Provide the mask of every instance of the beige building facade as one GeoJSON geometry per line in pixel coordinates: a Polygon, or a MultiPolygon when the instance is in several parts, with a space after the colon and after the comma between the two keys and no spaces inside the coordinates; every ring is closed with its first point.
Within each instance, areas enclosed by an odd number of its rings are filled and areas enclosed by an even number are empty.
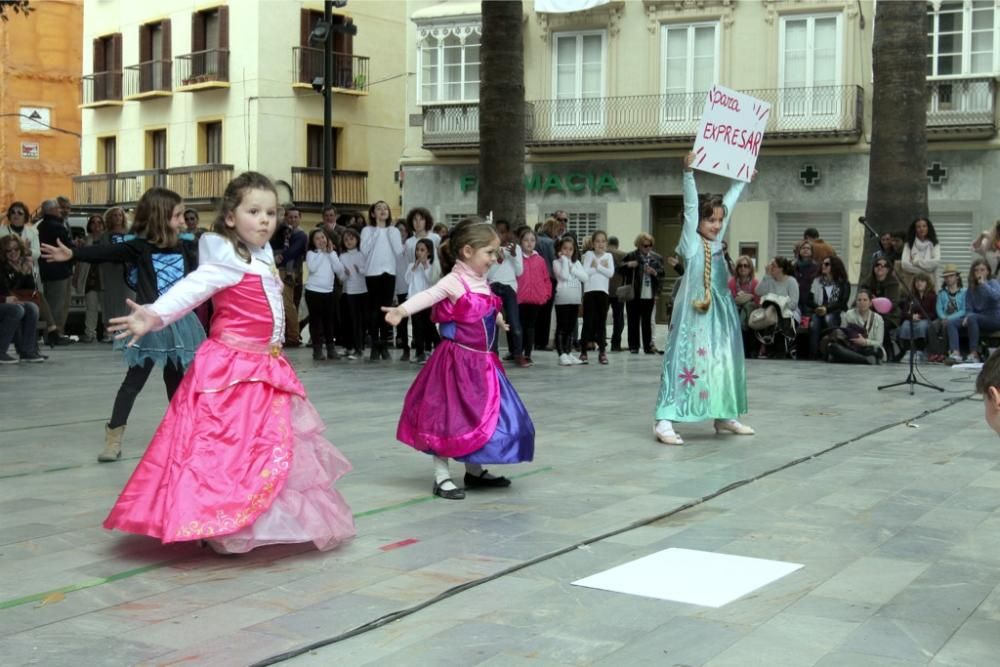
{"type": "MultiPolygon", "coordinates": [[[[524,39],[527,130],[526,178],[528,222],[540,221],[557,208],[569,212],[570,227],[582,235],[598,227],[621,239],[622,247],[629,250],[638,231],[653,232],[659,252],[672,255],[680,230],[681,157],[692,147],[706,92],[715,82],[771,102],[773,108],[757,167],[760,174],[736,208],[728,239],[732,256],[745,252],[762,259],[790,252],[806,227],[816,227],[847,261],[853,281],[858,278],[864,229],[856,222],[865,209],[871,129],[873,2],[852,0],[613,0],[587,10],[563,13],[539,12],[532,0],[524,0],[524,39]]],[[[991,226],[1000,208],[1000,198],[988,184],[1000,177],[996,132],[995,80],[1000,68],[1000,8],[994,0],[943,0],[928,3],[929,198],[945,259],[967,266],[973,232],[991,226]]],[[[482,30],[478,2],[412,0],[408,1],[407,70],[414,73],[407,88],[404,207],[423,205],[448,222],[475,212],[477,183],[479,42],[482,30]]],[[[727,186],[724,179],[699,172],[700,191],[722,192],[727,186]]],[[[881,230],[905,229],[909,221],[869,221],[881,230]]]]}
{"type": "MultiPolygon", "coordinates": [[[[157,3],[97,0],[84,1],[82,115],[83,126],[81,175],[74,179],[74,205],[97,209],[113,204],[132,205],[146,188],[161,184],[177,191],[195,207],[211,209],[232,177],[244,170],[258,170],[276,180],[281,199],[317,213],[322,204],[323,98],[312,85],[323,74],[322,45],[309,42],[309,35],[323,13],[323,3],[288,0],[234,0],[224,3],[189,0],[161,0],[157,3]]],[[[333,202],[341,211],[366,209],[371,201],[383,198],[398,212],[400,195],[397,172],[404,136],[404,50],[405,6],[400,2],[367,0],[334,11],[334,24],[355,24],[357,35],[333,34],[333,202]]]]}

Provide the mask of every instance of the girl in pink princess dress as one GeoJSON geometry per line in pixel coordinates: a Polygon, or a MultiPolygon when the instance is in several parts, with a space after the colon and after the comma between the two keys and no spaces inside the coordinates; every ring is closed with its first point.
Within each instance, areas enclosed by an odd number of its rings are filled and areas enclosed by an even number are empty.
{"type": "Polygon", "coordinates": [[[466,491],[456,486],[450,476],[447,459],[453,458],[466,464],[465,488],[510,486],[510,479],[494,476],[482,468],[482,464],[509,464],[533,460],[534,427],[525,407],[505,375],[497,353],[491,351],[498,327],[504,327],[500,299],[493,294],[486,280],[487,269],[495,262],[500,240],[491,224],[463,219],[439,248],[442,270],[446,275],[439,282],[394,308],[384,308],[386,322],[394,326],[404,318],[432,306],[432,320],[438,323],[442,342],[437,346],[407,393],[397,431],[398,440],[416,449],[433,455],[435,468],[434,494],[445,499],[463,499],[466,491]]]}
{"type": "Polygon", "coordinates": [[[203,234],[199,246],[199,267],[148,306],[129,301],[132,314],[109,321],[119,340],[131,335],[131,345],[147,333],[163,329],[211,297],[214,309],[209,338],[199,348],[145,454],[104,523],[104,527],[153,536],[165,543],[204,539],[220,553],[242,553],[265,544],[311,542],[324,551],[355,535],[351,510],[332,484],[350,469],[350,464],[323,436],[324,426],[291,366],[281,354],[284,325],[282,286],[268,242],[275,228],[276,191],[264,175],[248,171],[228,184],[213,234],[203,234]]]}

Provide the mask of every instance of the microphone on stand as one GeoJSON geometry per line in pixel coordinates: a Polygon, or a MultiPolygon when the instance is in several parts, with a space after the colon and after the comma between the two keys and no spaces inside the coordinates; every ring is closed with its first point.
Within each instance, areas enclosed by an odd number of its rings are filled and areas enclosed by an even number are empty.
{"type": "Polygon", "coordinates": [[[880,238],[880,234],[873,228],[868,224],[865,216],[859,216],[858,222],[863,225],[870,235],[877,239],[880,238]]]}

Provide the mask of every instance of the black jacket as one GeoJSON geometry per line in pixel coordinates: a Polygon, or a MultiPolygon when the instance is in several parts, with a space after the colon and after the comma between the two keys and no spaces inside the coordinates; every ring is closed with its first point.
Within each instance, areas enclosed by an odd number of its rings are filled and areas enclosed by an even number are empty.
{"type": "Polygon", "coordinates": [[[665,275],[664,262],[662,256],[652,251],[645,255],[636,250],[625,255],[617,271],[622,275],[624,284],[633,284],[635,291],[635,298],[639,298],[645,267],[648,266],[654,269],[656,273],[650,276],[653,298],[659,294],[665,275]],[[630,267],[626,264],[632,261],[639,261],[636,267],[630,267]]]}
{"type": "Polygon", "coordinates": [[[160,248],[141,238],[135,238],[117,244],[109,245],[93,245],[74,249],[74,260],[89,263],[115,262],[129,265],[125,272],[133,276],[137,301],[141,304],[151,304],[183,276],[197,268],[197,246],[193,241],[183,240],[172,248],[160,248]]]}
{"type": "MultiPolygon", "coordinates": [[[[46,214],[43,219],[38,223],[37,228],[40,243],[56,246],[59,240],[66,246],[72,248],[73,242],[62,218],[46,214]]],[[[67,279],[72,276],[73,269],[70,263],[51,262],[40,257],[39,262],[39,270],[42,281],[46,282],[67,279]]]]}

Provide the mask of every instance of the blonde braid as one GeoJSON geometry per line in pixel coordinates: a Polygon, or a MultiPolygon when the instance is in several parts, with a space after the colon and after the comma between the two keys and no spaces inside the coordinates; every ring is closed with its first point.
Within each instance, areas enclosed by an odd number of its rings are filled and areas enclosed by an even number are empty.
{"type": "Polygon", "coordinates": [[[707,312],[711,304],[711,279],[712,269],[711,265],[712,259],[712,250],[711,243],[708,239],[702,238],[704,253],[703,285],[704,289],[704,300],[696,300],[692,302],[695,309],[702,313],[707,312]]]}

